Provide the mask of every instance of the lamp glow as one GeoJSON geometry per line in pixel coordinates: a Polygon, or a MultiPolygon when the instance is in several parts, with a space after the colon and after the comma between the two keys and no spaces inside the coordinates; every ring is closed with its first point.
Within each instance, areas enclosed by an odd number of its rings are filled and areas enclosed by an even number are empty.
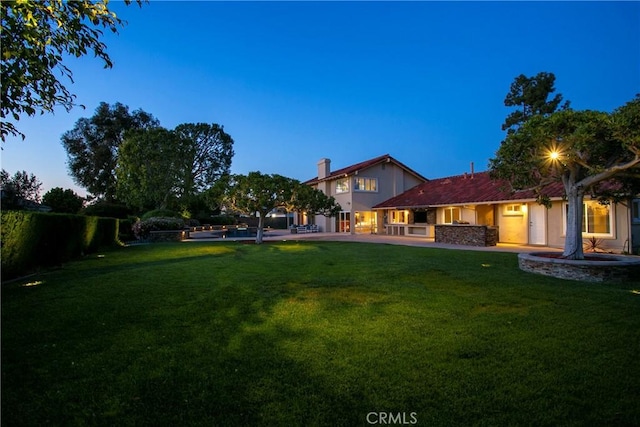
{"type": "Polygon", "coordinates": [[[552,160],[556,160],[560,157],[559,152],[558,152],[554,150],[550,152],[549,156],[552,160]]]}

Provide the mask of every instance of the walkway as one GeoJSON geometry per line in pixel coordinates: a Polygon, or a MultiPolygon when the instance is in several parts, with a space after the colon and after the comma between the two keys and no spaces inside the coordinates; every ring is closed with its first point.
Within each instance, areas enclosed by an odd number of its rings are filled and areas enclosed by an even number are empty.
{"type": "MultiPolygon", "coordinates": [[[[464,250],[488,251],[517,253],[539,251],[562,251],[558,248],[554,248],[500,243],[496,246],[482,247],[436,243],[431,239],[427,239],[422,237],[394,236],[371,234],[322,233],[293,234],[286,230],[271,230],[264,233],[264,242],[275,241],[310,240],[321,241],[342,241],[385,244],[464,250]]],[[[234,238],[224,239],[216,236],[213,233],[206,231],[200,232],[190,232],[191,237],[188,241],[217,241],[221,242],[230,241],[248,241],[255,240],[255,237],[247,238],[234,238]]]]}

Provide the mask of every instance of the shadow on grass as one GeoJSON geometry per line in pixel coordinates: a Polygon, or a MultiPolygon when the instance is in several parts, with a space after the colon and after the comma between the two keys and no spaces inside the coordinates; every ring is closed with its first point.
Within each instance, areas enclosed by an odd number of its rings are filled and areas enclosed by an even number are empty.
{"type": "MultiPolygon", "coordinates": [[[[360,393],[345,390],[283,350],[289,343],[309,341],[309,332],[287,326],[286,322],[270,324],[275,306],[296,293],[266,293],[258,286],[218,286],[203,298],[195,298],[105,302],[103,310],[96,310],[97,300],[57,299],[54,310],[45,303],[38,319],[30,318],[35,312],[28,311],[19,316],[14,309],[3,310],[3,344],[2,359],[3,381],[2,406],[3,424],[10,425],[266,425],[362,425],[369,403],[360,393]],[[74,306],[79,303],[86,304],[80,308],[74,306]]],[[[109,269],[92,273],[93,281],[109,269]]],[[[177,265],[190,260],[169,261],[177,265]]]]}

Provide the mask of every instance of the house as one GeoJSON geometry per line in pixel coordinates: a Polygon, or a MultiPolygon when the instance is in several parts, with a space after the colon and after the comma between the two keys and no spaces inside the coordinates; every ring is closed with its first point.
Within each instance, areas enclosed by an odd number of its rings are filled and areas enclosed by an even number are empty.
{"type": "MultiPolygon", "coordinates": [[[[373,211],[381,212],[384,219],[384,233],[393,235],[421,236],[434,239],[436,224],[469,224],[496,227],[498,231],[497,242],[555,247],[563,247],[566,230],[567,205],[562,184],[558,183],[548,188],[552,206],[548,208],[537,203],[533,191],[509,191],[505,182],[491,179],[488,172],[473,173],[430,180],[411,188],[407,191],[373,206],[373,211]]],[[[637,252],[640,248],[640,199],[632,199],[622,202],[604,205],[587,196],[584,202],[584,216],[583,235],[585,239],[596,238],[601,248],[617,252],[637,252]]]]}
{"type": "Polygon", "coordinates": [[[330,159],[324,158],[318,162],[317,176],[305,182],[315,188],[319,189],[329,196],[333,196],[343,209],[337,218],[330,218],[322,216],[307,217],[304,213],[298,219],[298,223],[318,225],[321,231],[326,232],[359,233],[378,233],[384,231],[383,224],[383,211],[371,209],[376,205],[401,194],[418,185],[425,182],[426,178],[389,155],[387,154],[332,171],[330,159]]]}

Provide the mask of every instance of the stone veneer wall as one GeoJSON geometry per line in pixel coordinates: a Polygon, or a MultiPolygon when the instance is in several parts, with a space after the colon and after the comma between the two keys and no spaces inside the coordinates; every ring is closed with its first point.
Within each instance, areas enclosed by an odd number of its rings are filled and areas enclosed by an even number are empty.
{"type": "Polygon", "coordinates": [[[453,225],[435,224],[435,242],[440,243],[474,246],[496,246],[498,237],[497,228],[484,225],[477,225],[457,224],[453,225]]]}
{"type": "Polygon", "coordinates": [[[161,231],[151,231],[149,237],[149,241],[154,242],[182,241],[189,238],[189,230],[163,230],[161,231]]]}
{"type": "Polygon", "coordinates": [[[569,260],[544,256],[546,253],[528,253],[518,254],[518,259],[520,270],[564,279],[594,282],[623,282],[637,279],[640,275],[640,257],[636,257],[609,255],[596,255],[602,260],[569,260]]]}

